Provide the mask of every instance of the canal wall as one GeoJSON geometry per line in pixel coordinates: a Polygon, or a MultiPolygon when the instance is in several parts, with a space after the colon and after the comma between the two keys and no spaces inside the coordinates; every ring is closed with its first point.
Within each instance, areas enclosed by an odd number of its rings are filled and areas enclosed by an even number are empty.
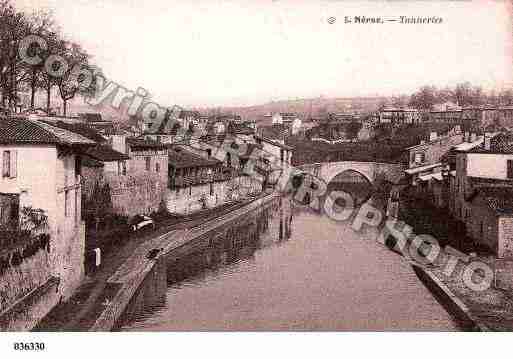
{"type": "Polygon", "coordinates": [[[428,269],[411,261],[411,265],[416,274],[419,278],[441,304],[458,322],[462,329],[469,331],[489,331],[489,328],[478,320],[471,312],[469,308],[441,281],[428,269]]]}
{"type": "Polygon", "coordinates": [[[107,285],[119,286],[120,288],[89,330],[94,331],[109,331],[117,329],[129,319],[145,311],[148,305],[153,306],[158,306],[167,289],[167,273],[166,269],[168,260],[180,252],[186,253],[195,247],[205,245],[200,239],[210,232],[222,229],[230,223],[241,219],[249,213],[280,197],[279,193],[275,192],[264,197],[259,198],[236,210],[225,215],[211,220],[188,230],[173,231],[151,240],[141,245],[107,282],[107,285]],[[151,249],[159,249],[158,253],[152,260],[146,257],[151,249]]]}

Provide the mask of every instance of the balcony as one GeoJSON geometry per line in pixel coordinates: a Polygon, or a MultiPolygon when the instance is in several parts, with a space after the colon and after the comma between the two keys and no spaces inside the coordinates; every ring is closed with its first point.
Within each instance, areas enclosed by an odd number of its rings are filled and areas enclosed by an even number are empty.
{"type": "Polygon", "coordinates": [[[219,172],[207,174],[202,174],[195,176],[187,175],[189,176],[182,176],[174,178],[174,187],[185,187],[192,186],[214,182],[224,181],[228,180],[234,176],[237,170],[230,169],[223,172],[219,172]]]}

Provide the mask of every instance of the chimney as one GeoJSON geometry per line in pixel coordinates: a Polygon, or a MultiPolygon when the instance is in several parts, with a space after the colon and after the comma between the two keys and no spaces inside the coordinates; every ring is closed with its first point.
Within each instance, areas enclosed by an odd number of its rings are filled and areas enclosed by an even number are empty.
{"type": "Polygon", "coordinates": [[[490,150],[491,148],[491,136],[487,136],[485,131],[484,136],[484,149],[486,150],[490,150]]]}
{"type": "Polygon", "coordinates": [[[435,131],[431,132],[429,137],[429,141],[433,141],[437,139],[437,132],[433,132],[435,131]]]}

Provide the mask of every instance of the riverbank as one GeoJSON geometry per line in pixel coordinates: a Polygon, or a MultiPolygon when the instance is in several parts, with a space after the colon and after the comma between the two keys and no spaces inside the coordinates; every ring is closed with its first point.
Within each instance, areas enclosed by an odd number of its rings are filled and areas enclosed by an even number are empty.
{"type": "Polygon", "coordinates": [[[279,197],[279,193],[274,192],[268,195],[258,198],[244,206],[196,226],[179,231],[175,231],[155,239],[138,248],[136,252],[110,277],[107,283],[108,287],[117,287],[115,296],[103,303],[104,309],[88,331],[110,331],[117,328],[125,311],[137,312],[154,301],[158,302],[158,298],[163,295],[167,286],[166,273],[166,257],[171,255],[176,250],[192,242],[203,235],[228,224],[250,212],[257,209],[266,203],[279,197]],[[155,248],[160,250],[154,259],[147,258],[148,251],[155,248]]]}
{"type": "MultiPolygon", "coordinates": [[[[421,280],[446,309],[453,316],[462,324],[464,330],[475,331],[513,331],[513,290],[497,286],[497,280],[493,280],[489,288],[479,291],[470,288],[463,280],[465,270],[471,261],[478,261],[486,264],[495,271],[493,275],[497,275],[495,259],[489,252],[473,246],[471,240],[465,236],[465,232],[447,212],[432,207],[421,201],[408,201],[403,203],[401,220],[413,227],[414,232],[418,234],[429,234],[435,237],[442,248],[450,246],[459,250],[464,253],[477,252],[475,256],[469,258],[469,262],[458,261],[451,274],[447,276],[447,262],[435,260],[433,264],[428,266],[412,263],[413,268],[421,280]]],[[[477,282],[484,280],[476,273],[472,279],[477,282]]],[[[511,277],[513,273],[509,270],[501,275],[511,277]]]]}
{"type": "MultiPolygon", "coordinates": [[[[174,246],[181,246],[190,236],[184,237],[184,232],[197,233],[196,227],[203,228],[207,225],[217,223],[223,219],[248,208],[254,209],[255,202],[259,203],[263,199],[276,196],[276,194],[267,194],[262,196],[254,198],[221,209],[215,209],[184,220],[145,236],[131,239],[123,245],[105,256],[102,260],[102,266],[94,275],[87,279],[70,300],[57,306],[35,327],[33,331],[86,331],[91,328],[106,309],[116,306],[116,300],[122,299],[117,295],[122,292],[128,294],[126,285],[139,277],[143,278],[153,267],[157,261],[146,259],[148,251],[157,248],[164,248],[168,250],[174,246]]],[[[96,330],[109,330],[112,328],[106,327],[96,330]]]]}
{"type": "Polygon", "coordinates": [[[431,291],[435,296],[453,316],[463,323],[465,330],[478,331],[513,331],[513,292],[493,287],[493,285],[488,289],[481,291],[477,291],[470,288],[463,282],[463,271],[466,266],[459,262],[451,276],[444,275],[442,267],[434,266],[426,267],[413,264],[414,269],[419,277],[431,291]]]}

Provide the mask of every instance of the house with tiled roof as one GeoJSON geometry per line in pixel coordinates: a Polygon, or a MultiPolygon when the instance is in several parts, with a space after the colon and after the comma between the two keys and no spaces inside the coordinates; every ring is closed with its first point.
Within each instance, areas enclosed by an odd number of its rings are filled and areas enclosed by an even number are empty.
{"type": "MultiPolygon", "coordinates": [[[[103,163],[104,165],[101,175],[108,184],[111,192],[111,197],[114,213],[130,217],[140,214],[148,214],[158,211],[165,199],[165,195],[168,184],[168,163],[167,156],[168,146],[142,137],[136,138],[119,135],[110,138],[107,144],[90,149],[86,154],[91,158],[103,163]]],[[[98,170],[94,173],[98,174],[98,170]]]]}
{"type": "Polygon", "coordinates": [[[468,234],[474,241],[476,245],[485,245],[499,257],[512,256],[512,254],[506,254],[506,248],[501,247],[507,240],[506,233],[510,214],[508,208],[509,204],[498,197],[510,195],[513,188],[513,135],[509,133],[501,133],[497,134],[485,133],[479,136],[475,136],[474,141],[467,141],[455,147],[447,157],[449,168],[450,195],[448,200],[450,213],[458,220],[464,224],[468,234]]]}
{"type": "Polygon", "coordinates": [[[0,118],[0,155],[2,159],[2,173],[0,183],[0,313],[9,313],[12,304],[26,301],[27,309],[24,313],[30,313],[31,318],[18,321],[16,312],[11,313],[9,321],[0,321],[1,329],[16,330],[29,330],[61,300],[66,300],[81,282],[84,272],[84,224],[82,220],[81,203],[82,182],[81,177],[83,153],[97,144],[95,142],[79,134],[43,122],[21,118],[0,118]],[[29,295],[38,290],[37,299],[29,295]],[[33,313],[30,308],[38,308],[33,313]]]}
{"type": "Polygon", "coordinates": [[[189,214],[202,209],[213,208],[226,202],[226,184],[231,178],[231,170],[220,161],[211,156],[202,156],[198,154],[196,149],[189,148],[188,146],[174,146],[169,149],[168,153],[169,194],[166,199],[166,204],[167,208],[171,213],[184,214],[189,214]]]}

